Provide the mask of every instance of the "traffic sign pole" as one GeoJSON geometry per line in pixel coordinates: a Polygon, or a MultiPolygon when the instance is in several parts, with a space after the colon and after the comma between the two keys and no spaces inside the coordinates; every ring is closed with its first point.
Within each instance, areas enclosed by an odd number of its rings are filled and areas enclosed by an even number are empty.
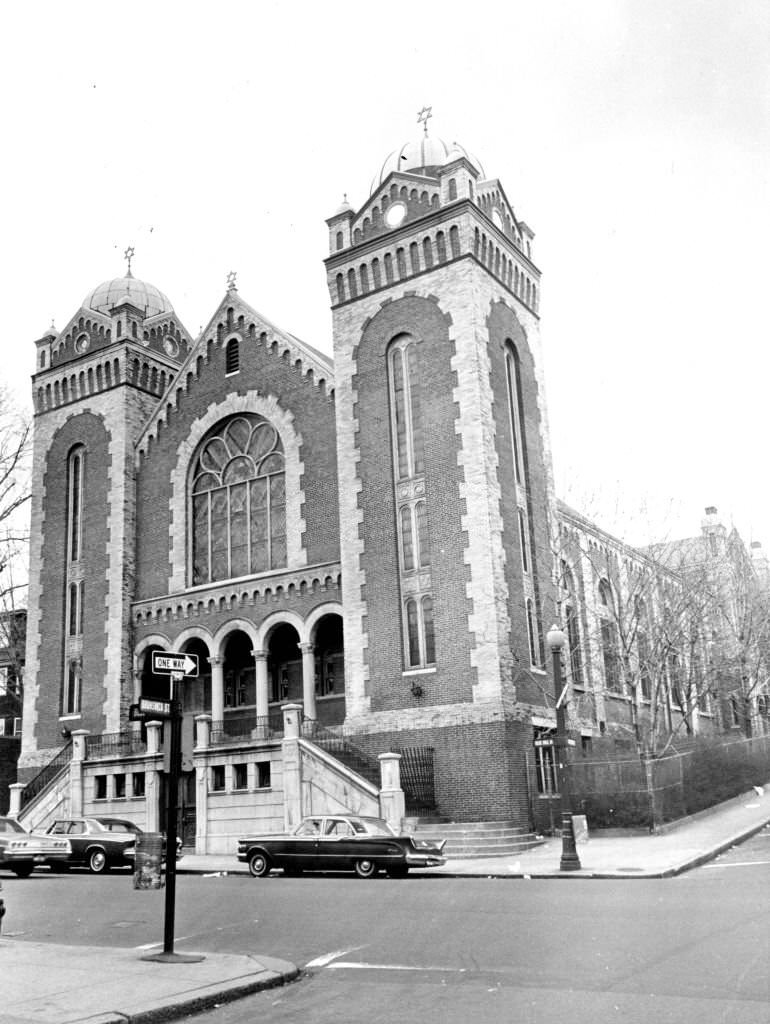
{"type": "Polygon", "coordinates": [[[183,677],[183,672],[174,672],[170,679],[170,694],[171,712],[170,721],[169,765],[166,809],[166,872],[164,928],[164,945],[162,953],[148,955],[141,959],[169,963],[187,963],[203,961],[205,957],[198,954],[179,954],[174,952],[176,873],[177,819],[178,811],[178,791],[181,763],[181,727],[182,723],[181,706],[179,698],[179,685],[183,677]]]}

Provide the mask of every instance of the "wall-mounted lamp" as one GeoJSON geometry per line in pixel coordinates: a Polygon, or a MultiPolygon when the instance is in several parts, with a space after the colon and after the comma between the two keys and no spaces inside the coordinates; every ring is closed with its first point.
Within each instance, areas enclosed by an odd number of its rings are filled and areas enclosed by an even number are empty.
{"type": "Polygon", "coordinates": [[[419,698],[423,696],[423,689],[420,684],[416,682],[412,682],[410,689],[413,696],[419,698]]]}

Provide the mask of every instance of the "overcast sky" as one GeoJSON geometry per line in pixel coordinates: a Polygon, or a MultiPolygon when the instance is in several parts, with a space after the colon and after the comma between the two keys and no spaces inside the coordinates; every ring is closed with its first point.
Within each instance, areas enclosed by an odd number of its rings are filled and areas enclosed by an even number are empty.
{"type": "Polygon", "coordinates": [[[371,179],[387,153],[418,134],[418,109],[432,104],[431,132],[478,155],[488,176],[500,178],[516,211],[536,232],[534,257],[542,272],[541,325],[557,492],[633,542],[697,532],[705,504],[717,505],[726,522],[770,548],[770,473],[767,456],[767,241],[770,237],[770,5],[767,0],[492,3],[481,0],[432,4],[172,2],[68,2],[4,5],[0,61],[2,160],[3,377],[28,405],[35,340],[53,320],[61,330],[96,284],[124,273],[123,250],[135,246],[134,274],[163,290],[194,337],[223,299],[228,271],[236,270],[241,296],[276,324],[331,354],[331,317],[322,259],[328,254],[326,221],[346,194],[356,209],[367,199],[371,179]]]}

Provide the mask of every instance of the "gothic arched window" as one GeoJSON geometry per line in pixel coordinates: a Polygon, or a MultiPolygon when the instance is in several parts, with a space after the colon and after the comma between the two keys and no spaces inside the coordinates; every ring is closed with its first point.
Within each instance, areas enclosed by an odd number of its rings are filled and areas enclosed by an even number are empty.
{"type": "Polygon", "coordinates": [[[275,428],[260,416],[244,413],[217,425],[202,442],[193,463],[191,479],[192,563],[192,584],[199,584],[259,573],[287,566],[285,490],[285,466],[282,442],[275,428]]]}

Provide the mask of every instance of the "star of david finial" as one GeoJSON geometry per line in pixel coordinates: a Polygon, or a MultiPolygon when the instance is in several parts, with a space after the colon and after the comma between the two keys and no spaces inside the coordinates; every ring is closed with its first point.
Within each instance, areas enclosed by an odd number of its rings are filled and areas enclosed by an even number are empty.
{"type": "Polygon", "coordinates": [[[128,267],[126,276],[132,276],[131,271],[131,262],[135,252],[133,246],[130,246],[125,249],[124,254],[124,259],[126,259],[128,267]]]}
{"type": "Polygon", "coordinates": [[[230,271],[227,276],[227,287],[228,291],[237,291],[237,286],[236,282],[237,278],[237,273],[234,271],[230,271]]]}
{"type": "Polygon", "coordinates": [[[432,116],[432,106],[424,106],[418,113],[417,121],[424,124],[424,130],[426,136],[428,133],[428,121],[432,116]]]}

